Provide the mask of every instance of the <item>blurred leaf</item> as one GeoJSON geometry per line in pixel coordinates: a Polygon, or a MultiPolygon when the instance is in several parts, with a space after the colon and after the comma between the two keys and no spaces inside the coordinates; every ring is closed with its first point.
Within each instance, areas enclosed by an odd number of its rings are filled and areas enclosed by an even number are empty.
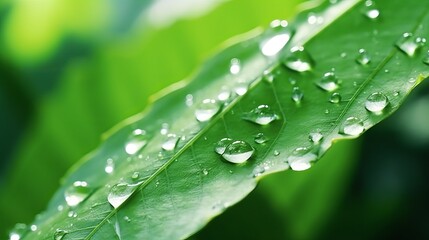
{"type": "MultiPolygon", "coordinates": [[[[422,39],[417,37],[427,34],[421,24],[428,21],[428,3],[392,1],[374,7],[365,5],[360,1],[346,0],[334,4],[326,3],[318,8],[303,12],[291,26],[278,21],[283,27],[276,27],[248,40],[233,45],[211,59],[187,86],[178,88],[160,98],[142,115],[136,116],[117,128],[99,149],[89,155],[70,172],[45,213],[36,219],[37,231],[29,232],[26,237],[52,238],[54,234],[64,234],[64,238],[103,239],[115,236],[119,238],[147,238],[155,236],[160,239],[185,238],[205,225],[207,221],[241,199],[253,189],[259,176],[286,169],[305,170],[330,147],[333,141],[346,138],[354,138],[395,111],[410,91],[427,76],[428,71],[420,52],[410,48],[421,48],[422,39]],[[255,153],[249,161],[238,166],[225,161],[213,151],[214,145],[225,136],[252,144],[255,153]],[[203,99],[216,98],[225,90],[232,95],[222,106],[203,99]],[[263,132],[269,141],[264,144],[253,144],[255,135],[263,132]],[[136,144],[133,134],[140,134],[138,152],[126,150],[130,143],[136,144]],[[264,103],[271,108],[264,117],[254,109],[264,103]],[[308,138],[308,133],[320,132],[324,138],[312,142],[308,138]],[[408,38],[395,47],[398,38],[410,30],[414,36],[408,38]],[[331,97],[334,88],[341,92],[342,99],[331,97]],[[286,36],[296,31],[289,44],[284,47],[286,36]],[[201,114],[210,119],[220,108],[220,112],[207,123],[201,114]],[[307,50],[299,49],[299,57],[294,49],[303,44],[307,50]],[[402,4],[417,10],[410,14],[402,4]],[[364,47],[369,55],[363,57],[364,52],[356,50],[364,47]],[[301,99],[297,86],[306,95],[301,99]],[[311,68],[309,73],[300,73],[304,68],[311,68]],[[68,200],[69,207],[65,207],[64,194],[68,200]],[[351,26],[355,30],[352,36],[348,30],[351,26]],[[284,67],[282,63],[299,72],[295,72],[284,67]],[[265,48],[274,43],[275,48],[265,48]],[[310,18],[314,13],[317,19],[310,18]],[[398,14],[405,18],[397,18],[398,14]]],[[[243,155],[237,155],[231,143],[222,157],[230,161],[246,160],[243,155]]]]}

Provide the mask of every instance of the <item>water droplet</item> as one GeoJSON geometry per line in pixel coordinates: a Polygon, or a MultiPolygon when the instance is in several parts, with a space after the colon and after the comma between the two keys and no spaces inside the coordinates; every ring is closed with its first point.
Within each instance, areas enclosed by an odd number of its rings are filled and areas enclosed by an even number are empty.
{"type": "Polygon", "coordinates": [[[65,190],[64,195],[68,206],[72,207],[76,206],[86,199],[89,195],[91,193],[92,189],[89,188],[87,182],[83,181],[75,181],[72,186],[71,186],[65,190]]]}
{"type": "Polygon", "coordinates": [[[424,63],[428,65],[429,65],[429,51],[425,54],[427,55],[423,58],[422,62],[423,60],[423,64],[424,63]]]}
{"type": "Polygon", "coordinates": [[[325,114],[329,114],[330,113],[329,109],[325,109],[325,114]]]}
{"type": "Polygon", "coordinates": [[[267,105],[261,105],[247,113],[243,114],[242,119],[253,122],[260,125],[266,125],[270,123],[275,120],[279,119],[279,116],[267,105]]]}
{"type": "Polygon", "coordinates": [[[185,98],[185,104],[189,107],[193,105],[193,95],[191,94],[187,94],[185,98]]]}
{"type": "Polygon", "coordinates": [[[307,17],[307,22],[312,25],[318,24],[318,25],[323,23],[324,21],[323,17],[322,16],[318,16],[318,15],[312,12],[310,12],[307,17]]]}
{"type": "Polygon", "coordinates": [[[54,234],[54,240],[62,240],[67,233],[68,235],[68,231],[60,229],[56,229],[56,230],[54,234]]]}
{"type": "Polygon", "coordinates": [[[109,174],[113,173],[115,166],[113,159],[110,158],[106,160],[105,172],[109,174]]]}
{"type": "Polygon", "coordinates": [[[303,92],[301,91],[299,87],[294,87],[292,91],[292,97],[291,95],[292,100],[296,103],[300,103],[304,96],[303,92]]]}
{"type": "Polygon", "coordinates": [[[401,37],[396,43],[396,45],[401,51],[405,53],[409,56],[414,56],[414,55],[419,48],[425,45],[427,39],[419,37],[414,37],[412,33],[405,32],[401,37]]]}
{"type": "Polygon", "coordinates": [[[399,91],[395,91],[393,94],[394,97],[395,95],[395,97],[399,95],[401,93],[399,91]]]}
{"type": "Polygon", "coordinates": [[[28,230],[27,225],[22,223],[17,223],[14,227],[10,232],[9,235],[9,240],[20,240],[23,236],[28,230]]]}
{"type": "Polygon", "coordinates": [[[376,113],[382,112],[388,104],[388,99],[383,93],[377,92],[368,96],[368,97],[365,103],[365,107],[368,111],[376,113]]]}
{"type": "Polygon", "coordinates": [[[234,75],[238,74],[240,72],[241,68],[240,60],[236,58],[233,58],[230,63],[230,73],[234,75]]]}
{"type": "Polygon", "coordinates": [[[347,53],[346,52],[342,52],[340,55],[341,58],[345,58],[347,55],[347,53]]]}
{"type": "Polygon", "coordinates": [[[260,47],[262,54],[269,57],[274,56],[281,51],[291,38],[293,34],[292,30],[288,25],[287,21],[283,20],[276,20],[271,23],[271,31],[267,31],[267,33],[271,36],[265,40],[261,43],[260,47]],[[274,37],[272,32],[275,32],[274,37]]]}
{"type": "Polygon", "coordinates": [[[364,15],[370,19],[377,19],[379,17],[380,13],[380,12],[375,3],[371,0],[366,0],[368,1],[365,1],[363,10],[362,11],[364,15]]]}
{"type": "Polygon", "coordinates": [[[326,91],[332,91],[336,90],[339,86],[340,81],[339,80],[335,74],[334,72],[328,72],[323,75],[323,76],[317,83],[317,85],[321,88],[326,91]]]}
{"type": "Polygon", "coordinates": [[[357,62],[362,65],[366,65],[371,61],[371,57],[369,55],[366,51],[365,49],[359,49],[358,52],[358,57],[356,58],[356,62],[357,62]]]}
{"type": "Polygon", "coordinates": [[[313,68],[314,62],[312,58],[308,52],[301,46],[297,46],[299,47],[293,47],[290,51],[291,54],[283,61],[284,65],[290,69],[299,72],[304,72],[309,71],[313,68]]]}
{"type": "Polygon", "coordinates": [[[340,102],[341,100],[341,96],[340,94],[335,92],[335,93],[332,94],[329,99],[329,102],[336,104],[340,102]]]}
{"type": "Polygon", "coordinates": [[[138,152],[148,143],[149,137],[144,130],[140,129],[137,129],[132,132],[132,133],[128,138],[125,146],[125,150],[127,154],[132,155],[136,154],[138,152]]]}
{"type": "Polygon", "coordinates": [[[237,95],[241,96],[245,94],[248,90],[248,84],[244,82],[239,82],[234,86],[234,90],[237,95]]]}
{"type": "Polygon", "coordinates": [[[168,134],[166,138],[161,147],[162,149],[166,151],[170,151],[174,150],[176,146],[179,139],[179,137],[174,134],[168,134]]]}
{"type": "Polygon", "coordinates": [[[219,112],[220,108],[220,106],[215,99],[204,99],[202,102],[195,111],[195,115],[196,119],[200,122],[204,122],[208,121],[219,112]]]}
{"type": "Polygon", "coordinates": [[[269,166],[268,166],[264,164],[263,165],[259,165],[255,167],[252,173],[254,178],[260,176],[268,170],[269,170],[269,166]]]}
{"type": "Polygon", "coordinates": [[[134,172],[131,177],[134,181],[135,180],[139,178],[140,177],[140,173],[138,172],[134,172]]]}
{"type": "Polygon", "coordinates": [[[163,123],[161,126],[161,127],[160,131],[161,135],[166,135],[168,133],[169,129],[169,124],[167,123],[163,123]]]}
{"type": "Polygon", "coordinates": [[[281,153],[277,150],[273,150],[275,151],[273,152],[274,156],[279,156],[280,154],[281,153]]]}
{"type": "Polygon", "coordinates": [[[35,226],[34,224],[30,226],[30,230],[34,232],[35,230],[36,232],[38,228],[36,224],[35,226]]]}
{"type": "Polygon", "coordinates": [[[107,198],[108,202],[115,208],[117,208],[123,204],[133,193],[140,185],[143,182],[139,182],[134,184],[123,183],[119,183],[115,185],[111,188],[107,198]]]}
{"type": "Polygon", "coordinates": [[[259,133],[255,135],[254,140],[256,143],[261,144],[262,144],[268,141],[268,139],[263,133],[259,133]]]}
{"type": "Polygon", "coordinates": [[[125,222],[129,223],[130,221],[131,223],[131,219],[127,216],[123,216],[125,217],[123,218],[125,222]]]}
{"type": "Polygon", "coordinates": [[[231,96],[231,91],[225,87],[223,87],[219,93],[217,97],[218,100],[222,102],[224,102],[228,100],[231,96]]]}
{"type": "Polygon", "coordinates": [[[313,132],[309,134],[309,140],[312,142],[316,144],[320,142],[323,138],[324,137],[322,133],[318,132],[313,132]]]}
{"type": "Polygon", "coordinates": [[[202,171],[203,175],[208,175],[209,171],[207,169],[203,169],[202,171]]]}
{"type": "Polygon", "coordinates": [[[311,166],[313,161],[317,160],[317,156],[316,154],[312,152],[310,148],[302,147],[298,147],[300,148],[296,148],[288,158],[288,163],[292,170],[297,171],[303,171],[309,169],[311,166]]]}
{"type": "Polygon", "coordinates": [[[268,82],[271,83],[273,82],[275,77],[274,78],[274,74],[271,71],[267,70],[265,70],[263,74],[263,79],[268,82]]]}
{"type": "Polygon", "coordinates": [[[341,126],[340,128],[340,132],[347,135],[353,136],[357,136],[361,134],[365,130],[364,127],[363,123],[359,118],[353,117],[348,117],[341,126]]]}
{"type": "Polygon", "coordinates": [[[220,140],[219,140],[216,145],[215,148],[215,152],[221,155],[225,152],[227,146],[233,142],[233,140],[229,138],[224,138],[220,140]]]}
{"type": "Polygon", "coordinates": [[[238,163],[236,164],[242,163],[246,161],[253,155],[254,151],[253,147],[251,145],[244,141],[234,141],[226,147],[225,151],[222,155],[223,158],[228,161],[234,163],[238,163]]]}
{"type": "Polygon", "coordinates": [[[72,218],[76,218],[77,216],[77,212],[73,211],[69,211],[67,215],[68,215],[68,217],[72,218]]]}
{"type": "Polygon", "coordinates": [[[64,210],[64,206],[62,205],[58,205],[57,208],[58,211],[60,212],[64,210]]]}

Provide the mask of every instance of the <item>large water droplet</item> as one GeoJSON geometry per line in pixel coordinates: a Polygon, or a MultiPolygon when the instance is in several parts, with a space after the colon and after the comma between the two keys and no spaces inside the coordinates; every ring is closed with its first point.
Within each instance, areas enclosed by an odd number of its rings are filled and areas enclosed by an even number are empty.
{"type": "Polygon", "coordinates": [[[139,186],[142,182],[138,182],[138,183],[131,184],[125,183],[119,183],[115,185],[111,188],[107,198],[108,202],[115,208],[117,208],[123,204],[133,193],[139,186]]]}
{"type": "Polygon", "coordinates": [[[242,118],[245,120],[250,121],[256,123],[260,125],[266,125],[270,123],[275,120],[279,119],[279,116],[267,105],[261,105],[247,113],[243,114],[242,118]]]}
{"type": "Polygon", "coordinates": [[[338,93],[334,93],[330,96],[329,101],[330,102],[336,104],[340,102],[341,100],[341,95],[338,93]]]}
{"type": "Polygon", "coordinates": [[[363,14],[370,19],[376,19],[379,17],[380,13],[380,12],[375,3],[371,0],[366,0],[364,3],[364,7],[362,10],[363,14]]]}
{"type": "Polygon", "coordinates": [[[316,144],[320,142],[323,138],[323,134],[319,132],[313,132],[309,134],[309,140],[314,143],[316,144]]]}
{"type": "Polygon", "coordinates": [[[253,147],[251,145],[244,141],[234,141],[226,147],[225,151],[222,155],[223,158],[228,161],[234,163],[238,163],[236,164],[242,163],[246,161],[253,155],[254,151],[253,147]]]}
{"type": "Polygon", "coordinates": [[[375,113],[379,113],[383,111],[388,104],[388,99],[383,93],[377,92],[368,96],[368,97],[365,103],[365,108],[369,111],[375,113]]]}
{"type": "Polygon", "coordinates": [[[287,56],[283,62],[285,66],[292,70],[299,72],[304,72],[309,71],[313,68],[314,62],[314,61],[308,52],[301,46],[296,46],[298,47],[294,47],[290,50],[290,54],[288,57],[287,56]]]}
{"type": "Polygon", "coordinates": [[[347,135],[353,136],[357,136],[361,134],[365,130],[364,127],[363,123],[359,118],[355,117],[348,117],[343,123],[340,128],[340,132],[347,135]]]}
{"type": "Polygon", "coordinates": [[[238,74],[240,72],[241,68],[240,60],[236,58],[233,58],[230,63],[230,73],[234,75],[238,74]]]}
{"type": "Polygon", "coordinates": [[[256,143],[261,144],[262,144],[268,141],[268,139],[263,133],[259,133],[255,135],[254,140],[256,143]]]}
{"type": "Polygon", "coordinates": [[[365,49],[359,49],[358,51],[358,55],[356,59],[356,62],[362,65],[366,65],[371,61],[371,57],[369,55],[366,51],[365,49]]]}
{"type": "Polygon", "coordinates": [[[321,88],[326,91],[332,91],[336,90],[339,86],[340,81],[339,80],[335,74],[334,72],[328,72],[323,75],[323,76],[317,83],[317,85],[321,88]]]}
{"type": "Polygon", "coordinates": [[[195,111],[195,115],[196,119],[200,122],[204,122],[208,121],[219,112],[220,108],[220,106],[217,102],[216,100],[212,99],[204,99],[200,105],[199,103],[199,105],[195,111]]]}
{"type": "Polygon", "coordinates": [[[303,92],[301,91],[299,87],[294,87],[292,91],[292,95],[291,96],[292,100],[296,103],[300,103],[304,96],[303,92]]]}
{"type": "Polygon", "coordinates": [[[400,39],[396,42],[396,46],[403,52],[407,54],[409,56],[414,56],[414,55],[419,48],[425,45],[427,39],[419,37],[414,37],[412,33],[407,32],[402,35],[400,39]]]}
{"type": "Polygon", "coordinates": [[[115,166],[113,159],[110,158],[106,160],[105,171],[105,172],[109,174],[113,173],[115,166]]]}
{"type": "Polygon", "coordinates": [[[70,187],[65,190],[64,195],[68,206],[72,207],[76,206],[86,199],[88,197],[92,190],[93,189],[89,188],[87,182],[83,181],[75,181],[70,187]]]}
{"type": "Polygon", "coordinates": [[[170,151],[174,150],[176,146],[179,139],[179,137],[174,134],[168,134],[165,140],[162,144],[161,148],[166,151],[170,151]]]}
{"type": "Polygon", "coordinates": [[[28,232],[28,229],[26,224],[21,223],[17,223],[11,231],[10,230],[9,236],[9,240],[21,240],[24,234],[28,232]]]}
{"type": "Polygon", "coordinates": [[[54,240],[62,240],[67,233],[68,235],[68,231],[60,229],[56,229],[56,230],[54,234],[54,240]]]}
{"type": "Polygon", "coordinates": [[[225,152],[227,146],[233,142],[233,140],[229,138],[224,138],[220,140],[219,140],[216,145],[215,148],[215,152],[221,155],[225,152]]]}
{"type": "Polygon", "coordinates": [[[312,152],[310,148],[302,147],[298,148],[296,148],[288,158],[288,163],[292,170],[297,171],[303,171],[309,169],[311,166],[313,161],[314,161],[318,158],[316,154],[312,152]]]}
{"type": "Polygon", "coordinates": [[[288,25],[287,21],[276,20],[271,23],[271,31],[268,31],[268,33],[273,32],[275,32],[275,35],[271,34],[269,38],[263,41],[262,42],[260,46],[261,51],[263,55],[270,57],[275,55],[280,52],[289,41],[291,38],[293,34],[292,30],[288,25]]]}
{"type": "Polygon", "coordinates": [[[137,129],[132,132],[132,133],[128,138],[127,142],[125,146],[125,150],[127,154],[132,155],[136,154],[138,152],[148,143],[149,139],[149,137],[144,130],[140,129],[137,129]]]}

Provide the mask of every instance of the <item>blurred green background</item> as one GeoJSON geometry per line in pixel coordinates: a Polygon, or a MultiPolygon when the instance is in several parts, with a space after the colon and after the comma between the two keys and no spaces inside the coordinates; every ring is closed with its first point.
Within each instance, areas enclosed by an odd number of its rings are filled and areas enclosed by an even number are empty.
{"type": "MultiPolygon", "coordinates": [[[[274,19],[293,19],[302,0],[206,0],[202,1],[182,0],[115,0],[80,0],[68,1],[46,0],[3,0],[0,4],[0,186],[0,238],[6,238],[7,231],[17,222],[30,223],[37,213],[43,210],[68,168],[100,143],[102,133],[124,119],[144,110],[150,96],[169,85],[187,77],[220,48],[227,39],[259,27],[266,27],[274,19]]],[[[250,196],[214,220],[192,239],[358,239],[429,238],[428,178],[429,114],[429,85],[425,83],[410,96],[403,108],[391,118],[369,131],[360,140],[340,142],[313,168],[304,172],[284,172],[266,178],[250,196]]]]}

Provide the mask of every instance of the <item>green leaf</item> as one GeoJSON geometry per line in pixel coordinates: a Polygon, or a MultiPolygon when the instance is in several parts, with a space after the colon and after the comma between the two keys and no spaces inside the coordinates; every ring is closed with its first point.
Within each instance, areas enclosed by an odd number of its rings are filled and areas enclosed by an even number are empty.
{"type": "MultiPolygon", "coordinates": [[[[203,227],[209,220],[240,200],[253,190],[260,176],[290,168],[297,170],[305,170],[337,140],[356,137],[395,111],[412,89],[428,75],[428,67],[422,61],[426,47],[420,46],[415,53],[406,52],[417,43],[411,42],[401,51],[395,44],[405,31],[413,34],[412,39],[429,34],[423,26],[429,19],[429,3],[415,0],[404,2],[397,0],[376,2],[380,15],[374,19],[366,17],[368,9],[361,0],[344,0],[334,4],[326,3],[316,8],[301,13],[293,24],[280,30],[270,29],[260,35],[232,45],[208,61],[187,85],[179,84],[172,87],[173,91],[166,91],[147,111],[130,119],[111,131],[102,146],[90,154],[71,170],[45,212],[34,222],[38,229],[27,234],[25,238],[50,239],[55,235],[64,239],[152,239],[169,239],[186,238],[203,227]],[[247,142],[254,150],[252,157],[243,164],[234,164],[215,153],[214,148],[219,140],[226,137],[247,142]],[[216,110],[212,105],[204,113],[210,115],[217,112],[209,121],[200,123],[195,118],[194,113],[205,99],[216,99],[226,88],[232,96],[216,110]],[[313,65],[309,72],[297,72],[284,67],[295,56],[289,50],[302,45],[306,48],[300,55],[309,54],[313,65]],[[283,40],[291,32],[296,32],[288,44],[276,55],[276,49],[261,53],[260,46],[281,35],[283,40]],[[139,143],[146,146],[134,154],[127,154],[124,149],[135,129],[142,129],[139,143]],[[254,109],[262,104],[270,107],[265,119],[255,119],[260,123],[273,120],[264,126],[255,124],[254,109]],[[366,64],[358,64],[359,49],[365,49],[371,60],[366,64]],[[319,132],[324,136],[318,143],[309,141],[309,134],[319,132]],[[269,140],[261,144],[255,143],[254,137],[261,132],[269,140]],[[240,59],[240,70],[234,68],[230,74],[231,59],[240,59]],[[329,102],[333,92],[320,89],[334,90],[341,95],[341,100],[329,102]],[[69,205],[82,201],[74,207],[67,207],[64,197],[65,193],[69,197],[76,197],[74,203],[69,199],[69,205]],[[365,105],[369,96],[376,99],[375,104],[365,105]],[[175,135],[178,139],[162,135],[164,131],[175,135]],[[106,171],[106,165],[114,165],[114,172],[106,171]],[[295,87],[299,87],[304,97],[299,97],[295,87]],[[379,112],[371,112],[380,105],[384,108],[379,112]],[[337,86],[329,82],[335,78],[339,81],[337,86]],[[316,13],[315,22],[307,17],[316,13]],[[385,96],[388,100],[386,107],[382,103],[385,96]]],[[[295,63],[295,69],[304,69],[305,65],[295,63]]]]}

